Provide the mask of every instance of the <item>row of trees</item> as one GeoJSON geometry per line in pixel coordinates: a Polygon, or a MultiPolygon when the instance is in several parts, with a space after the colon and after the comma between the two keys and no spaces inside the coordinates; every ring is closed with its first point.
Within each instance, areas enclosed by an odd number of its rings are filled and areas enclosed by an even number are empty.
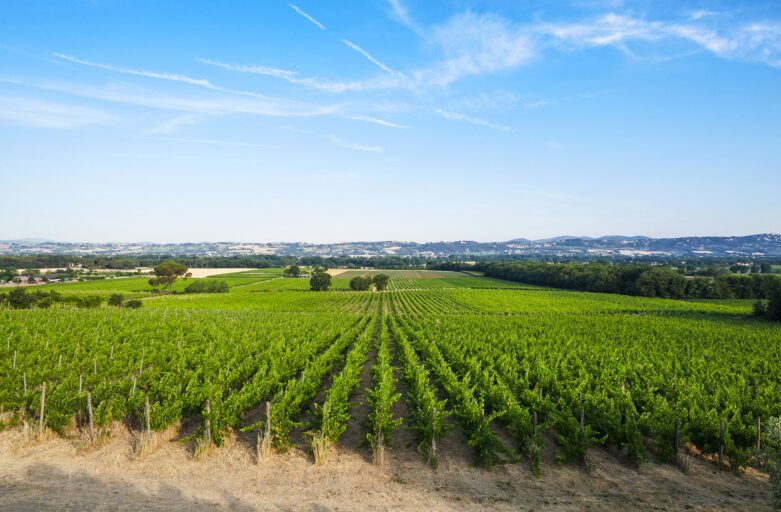
{"type": "Polygon", "coordinates": [[[689,298],[708,299],[769,299],[781,285],[781,277],[767,274],[737,275],[724,275],[717,277],[688,277],[673,268],[645,265],[619,265],[592,263],[588,264],[571,263],[567,264],[526,263],[484,263],[478,267],[488,276],[526,283],[574,290],[681,299],[689,298]]]}
{"type": "MultiPolygon", "coordinates": [[[[349,283],[350,289],[354,291],[367,291],[373,288],[379,291],[386,290],[390,279],[389,275],[380,273],[372,277],[366,276],[360,276],[352,278],[349,283]]],[[[311,272],[310,283],[310,290],[315,291],[326,291],[330,288],[332,280],[332,276],[328,273],[324,267],[317,267],[311,272]]]]}
{"type": "Polygon", "coordinates": [[[0,293],[0,307],[9,307],[14,309],[47,308],[55,304],[67,304],[86,308],[99,307],[103,301],[102,297],[96,295],[74,296],[63,295],[55,291],[47,291],[37,290],[29,292],[24,288],[13,288],[9,293],[0,293]]]}
{"type": "Polygon", "coordinates": [[[352,278],[349,283],[350,289],[356,291],[365,291],[370,290],[373,288],[379,291],[386,290],[389,282],[390,277],[386,274],[381,273],[373,276],[374,277],[366,276],[360,276],[352,278]]]}

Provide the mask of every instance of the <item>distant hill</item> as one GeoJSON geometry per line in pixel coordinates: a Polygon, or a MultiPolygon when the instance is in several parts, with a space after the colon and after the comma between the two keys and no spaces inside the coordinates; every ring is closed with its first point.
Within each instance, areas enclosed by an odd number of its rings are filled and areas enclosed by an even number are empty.
{"type": "Polygon", "coordinates": [[[478,257],[491,255],[548,256],[582,258],[588,257],[625,258],[663,257],[781,257],[781,234],[768,233],[744,236],[712,237],[651,238],[643,236],[605,236],[597,238],[570,236],[562,236],[539,240],[520,238],[504,242],[444,241],[422,243],[394,241],[362,242],[350,242],[330,244],[288,243],[272,243],[204,242],[175,244],[135,243],[81,243],[57,242],[35,239],[0,241],[0,254],[9,255],[54,254],[95,255],[152,255],[234,256],[239,255],[341,256],[404,256],[434,258],[455,257],[478,257]]]}

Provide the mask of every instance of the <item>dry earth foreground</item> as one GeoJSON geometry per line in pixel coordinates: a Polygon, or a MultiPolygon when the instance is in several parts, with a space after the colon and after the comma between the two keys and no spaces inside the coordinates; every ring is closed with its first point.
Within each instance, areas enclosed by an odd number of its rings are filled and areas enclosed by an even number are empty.
{"type": "MultiPolygon", "coordinates": [[[[56,437],[26,445],[18,430],[0,433],[0,509],[9,511],[72,510],[380,510],[543,510],[566,511],[593,510],[714,510],[755,511],[769,510],[769,488],[763,477],[752,473],[739,476],[716,468],[712,463],[692,457],[688,475],[672,465],[651,463],[637,470],[628,467],[611,454],[597,448],[590,453],[595,467],[589,474],[576,465],[556,465],[551,452],[545,455],[541,478],[535,478],[524,464],[501,465],[488,470],[472,466],[469,452],[455,431],[442,441],[439,469],[433,471],[410,446],[397,446],[387,452],[385,468],[372,465],[367,449],[340,446],[325,465],[315,465],[301,447],[256,462],[254,449],[248,441],[233,436],[225,446],[196,461],[189,447],[173,438],[142,459],[133,459],[130,433],[119,428],[109,441],[85,452],[78,452],[71,441],[56,437]]],[[[402,433],[399,444],[409,437],[402,433]]]]}

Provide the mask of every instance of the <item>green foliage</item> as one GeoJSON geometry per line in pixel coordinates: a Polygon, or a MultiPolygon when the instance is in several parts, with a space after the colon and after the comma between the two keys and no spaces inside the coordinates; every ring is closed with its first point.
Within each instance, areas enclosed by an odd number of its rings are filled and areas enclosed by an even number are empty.
{"type": "Polygon", "coordinates": [[[283,277],[290,278],[298,278],[301,274],[301,270],[299,266],[294,264],[284,269],[283,273],[283,277]]]}
{"type": "Polygon", "coordinates": [[[115,294],[117,293],[110,295],[107,301],[107,304],[111,306],[120,307],[123,305],[124,300],[124,296],[121,294],[115,294]]]}
{"type": "Polygon", "coordinates": [[[6,306],[15,309],[48,308],[55,304],[59,304],[70,305],[83,308],[92,308],[99,307],[102,303],[103,299],[99,296],[95,295],[83,295],[77,296],[63,295],[55,291],[46,291],[38,289],[30,292],[25,288],[21,287],[16,287],[7,294],[0,292],[0,306],[6,306]]]}
{"type": "Polygon", "coordinates": [[[368,394],[368,399],[370,410],[367,420],[368,430],[366,437],[370,445],[375,452],[392,443],[393,434],[404,419],[394,417],[392,409],[401,396],[396,390],[396,381],[393,375],[393,369],[391,363],[392,358],[389,346],[389,339],[384,316],[379,322],[379,330],[375,344],[377,351],[376,361],[372,369],[372,388],[368,394]]]}
{"type": "Polygon", "coordinates": [[[313,270],[311,275],[310,282],[310,289],[313,291],[326,291],[330,288],[331,284],[331,275],[326,272],[322,267],[318,267],[313,270]]]}
{"type": "Polygon", "coordinates": [[[163,290],[170,292],[178,277],[186,276],[188,270],[187,266],[181,264],[171,260],[168,260],[154,267],[154,273],[156,277],[149,279],[149,283],[153,288],[162,287],[163,290]]]}
{"type": "Polygon", "coordinates": [[[382,273],[376,274],[373,278],[373,283],[377,291],[382,291],[386,290],[390,279],[389,275],[382,273]]]}
{"type": "Polygon", "coordinates": [[[200,279],[194,281],[184,289],[184,293],[225,293],[229,292],[229,286],[227,282],[222,280],[206,279],[200,279]]]}
{"type": "Polygon", "coordinates": [[[349,280],[349,285],[350,289],[354,291],[365,291],[370,290],[373,284],[373,281],[371,277],[356,276],[349,280]]]}

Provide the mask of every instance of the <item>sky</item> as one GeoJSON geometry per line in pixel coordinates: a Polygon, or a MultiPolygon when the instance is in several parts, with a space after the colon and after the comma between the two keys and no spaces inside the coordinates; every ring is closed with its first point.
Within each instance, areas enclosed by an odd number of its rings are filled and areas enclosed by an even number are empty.
{"type": "Polygon", "coordinates": [[[0,240],[32,237],[81,242],[289,241],[326,242],[381,240],[425,241],[454,240],[500,241],[521,237],[628,235],[667,236],[734,235],[781,231],[781,3],[777,1],[483,0],[323,0],[209,2],[138,0],[4,0],[0,8],[0,179],[0,240]]]}

